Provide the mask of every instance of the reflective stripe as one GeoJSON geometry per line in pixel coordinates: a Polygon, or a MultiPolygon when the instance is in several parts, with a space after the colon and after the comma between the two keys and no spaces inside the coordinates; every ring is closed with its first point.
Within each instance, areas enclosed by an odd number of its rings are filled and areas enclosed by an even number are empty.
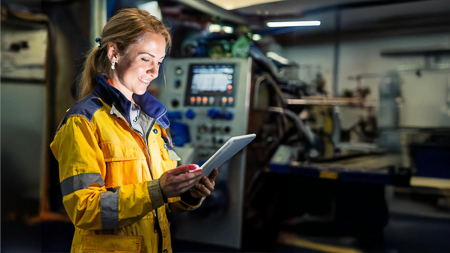
{"type": "Polygon", "coordinates": [[[117,187],[112,189],[108,189],[108,191],[101,193],[100,210],[102,229],[114,229],[119,227],[119,219],[118,206],[119,190],[118,192],[119,187],[117,187]]]}
{"type": "Polygon", "coordinates": [[[99,186],[104,186],[104,182],[101,176],[101,174],[97,173],[82,173],[84,174],[75,175],[66,179],[61,182],[61,186],[62,196],[65,196],[74,192],[82,189],[86,189],[90,186],[95,183],[99,186]]]}

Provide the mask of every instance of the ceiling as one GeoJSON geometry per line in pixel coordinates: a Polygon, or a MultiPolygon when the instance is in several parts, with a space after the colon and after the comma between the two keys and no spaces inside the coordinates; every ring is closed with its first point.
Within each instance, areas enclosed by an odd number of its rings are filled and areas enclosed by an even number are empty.
{"type": "MultiPolygon", "coordinates": [[[[341,36],[352,36],[356,34],[399,34],[450,31],[450,0],[158,0],[164,15],[171,14],[176,18],[189,16],[194,17],[194,23],[200,19],[195,20],[195,16],[201,16],[201,22],[214,20],[218,22],[224,22],[234,24],[245,24],[255,33],[276,36],[281,40],[296,42],[303,41],[306,36],[309,40],[318,37],[335,37],[337,33],[341,36]],[[322,24],[318,27],[270,28],[266,26],[266,21],[286,21],[289,20],[320,20],[322,24]],[[180,13],[189,13],[185,15],[177,15],[180,13]]],[[[1,4],[8,3],[23,4],[23,5],[39,7],[44,3],[48,4],[63,3],[73,3],[75,0],[4,0],[1,4]]],[[[114,0],[124,6],[132,6],[137,3],[147,2],[143,0],[114,0]]]]}
{"type": "Polygon", "coordinates": [[[246,24],[256,33],[275,35],[286,34],[297,37],[317,35],[318,36],[334,36],[337,32],[343,34],[349,34],[375,32],[408,33],[428,31],[450,31],[450,0],[444,0],[313,0],[279,0],[275,1],[265,0],[177,0],[185,5],[225,21],[240,24],[246,24]],[[321,20],[321,27],[281,28],[267,28],[266,21],[286,21],[289,20],[321,20]]]}

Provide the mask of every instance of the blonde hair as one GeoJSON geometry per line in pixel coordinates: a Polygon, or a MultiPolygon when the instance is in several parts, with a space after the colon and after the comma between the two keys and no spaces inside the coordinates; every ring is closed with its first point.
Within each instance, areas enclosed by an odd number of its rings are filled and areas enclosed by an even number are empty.
{"type": "Polygon", "coordinates": [[[113,72],[111,69],[111,63],[108,57],[107,50],[109,43],[114,43],[119,55],[126,55],[130,46],[139,43],[140,39],[148,32],[162,35],[166,41],[166,48],[170,48],[171,44],[171,38],[169,32],[163,23],[146,11],[133,8],[128,9],[123,9],[117,12],[107,23],[104,27],[101,36],[101,44],[90,50],[84,65],[84,68],[79,81],[78,99],[80,100],[87,96],[93,90],[96,85],[95,78],[96,74],[102,74],[109,78],[113,77],[113,72]]]}

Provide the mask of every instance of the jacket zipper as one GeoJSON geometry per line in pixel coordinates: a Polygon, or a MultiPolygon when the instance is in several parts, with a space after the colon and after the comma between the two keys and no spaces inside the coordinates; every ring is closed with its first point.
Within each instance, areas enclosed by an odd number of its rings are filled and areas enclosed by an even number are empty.
{"type": "Polygon", "coordinates": [[[142,141],[143,141],[145,145],[145,149],[147,153],[148,157],[148,163],[149,169],[152,179],[154,179],[152,171],[151,160],[150,154],[149,151],[148,143],[147,138],[148,140],[149,133],[154,124],[156,120],[154,118],[152,121],[148,129],[147,130],[146,138],[145,139],[140,135],[138,131],[131,126],[126,119],[122,116],[120,112],[119,113],[115,107],[112,107],[112,109],[111,113],[115,115],[120,119],[124,121],[130,128],[133,131],[138,133],[141,140],[142,141]]]}
{"type": "MultiPolygon", "coordinates": [[[[148,128],[146,132],[145,138],[142,137],[136,129],[134,129],[115,107],[112,107],[112,109],[111,113],[114,113],[117,117],[125,122],[132,130],[138,133],[141,140],[144,141],[149,160],[148,164],[152,179],[154,179],[152,171],[151,160],[149,152],[148,143],[148,137],[150,133],[150,131],[153,127],[157,119],[161,118],[167,110],[167,108],[165,111],[161,116],[156,119],[153,118],[153,119],[148,128]]],[[[155,209],[155,224],[154,226],[156,231],[155,231],[159,236],[158,251],[162,251],[162,246],[163,242],[162,233],[159,222],[158,213],[157,209],[156,211],[155,209]]]]}

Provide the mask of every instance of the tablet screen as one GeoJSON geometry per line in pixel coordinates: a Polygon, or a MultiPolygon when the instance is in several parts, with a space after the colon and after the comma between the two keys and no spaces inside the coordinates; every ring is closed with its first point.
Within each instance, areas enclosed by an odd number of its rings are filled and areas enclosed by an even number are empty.
{"type": "Polygon", "coordinates": [[[207,176],[211,173],[214,168],[218,168],[235,155],[241,150],[249,144],[256,136],[256,134],[247,134],[249,135],[236,136],[231,138],[218,150],[200,167],[203,169],[203,174],[207,176]]]}

